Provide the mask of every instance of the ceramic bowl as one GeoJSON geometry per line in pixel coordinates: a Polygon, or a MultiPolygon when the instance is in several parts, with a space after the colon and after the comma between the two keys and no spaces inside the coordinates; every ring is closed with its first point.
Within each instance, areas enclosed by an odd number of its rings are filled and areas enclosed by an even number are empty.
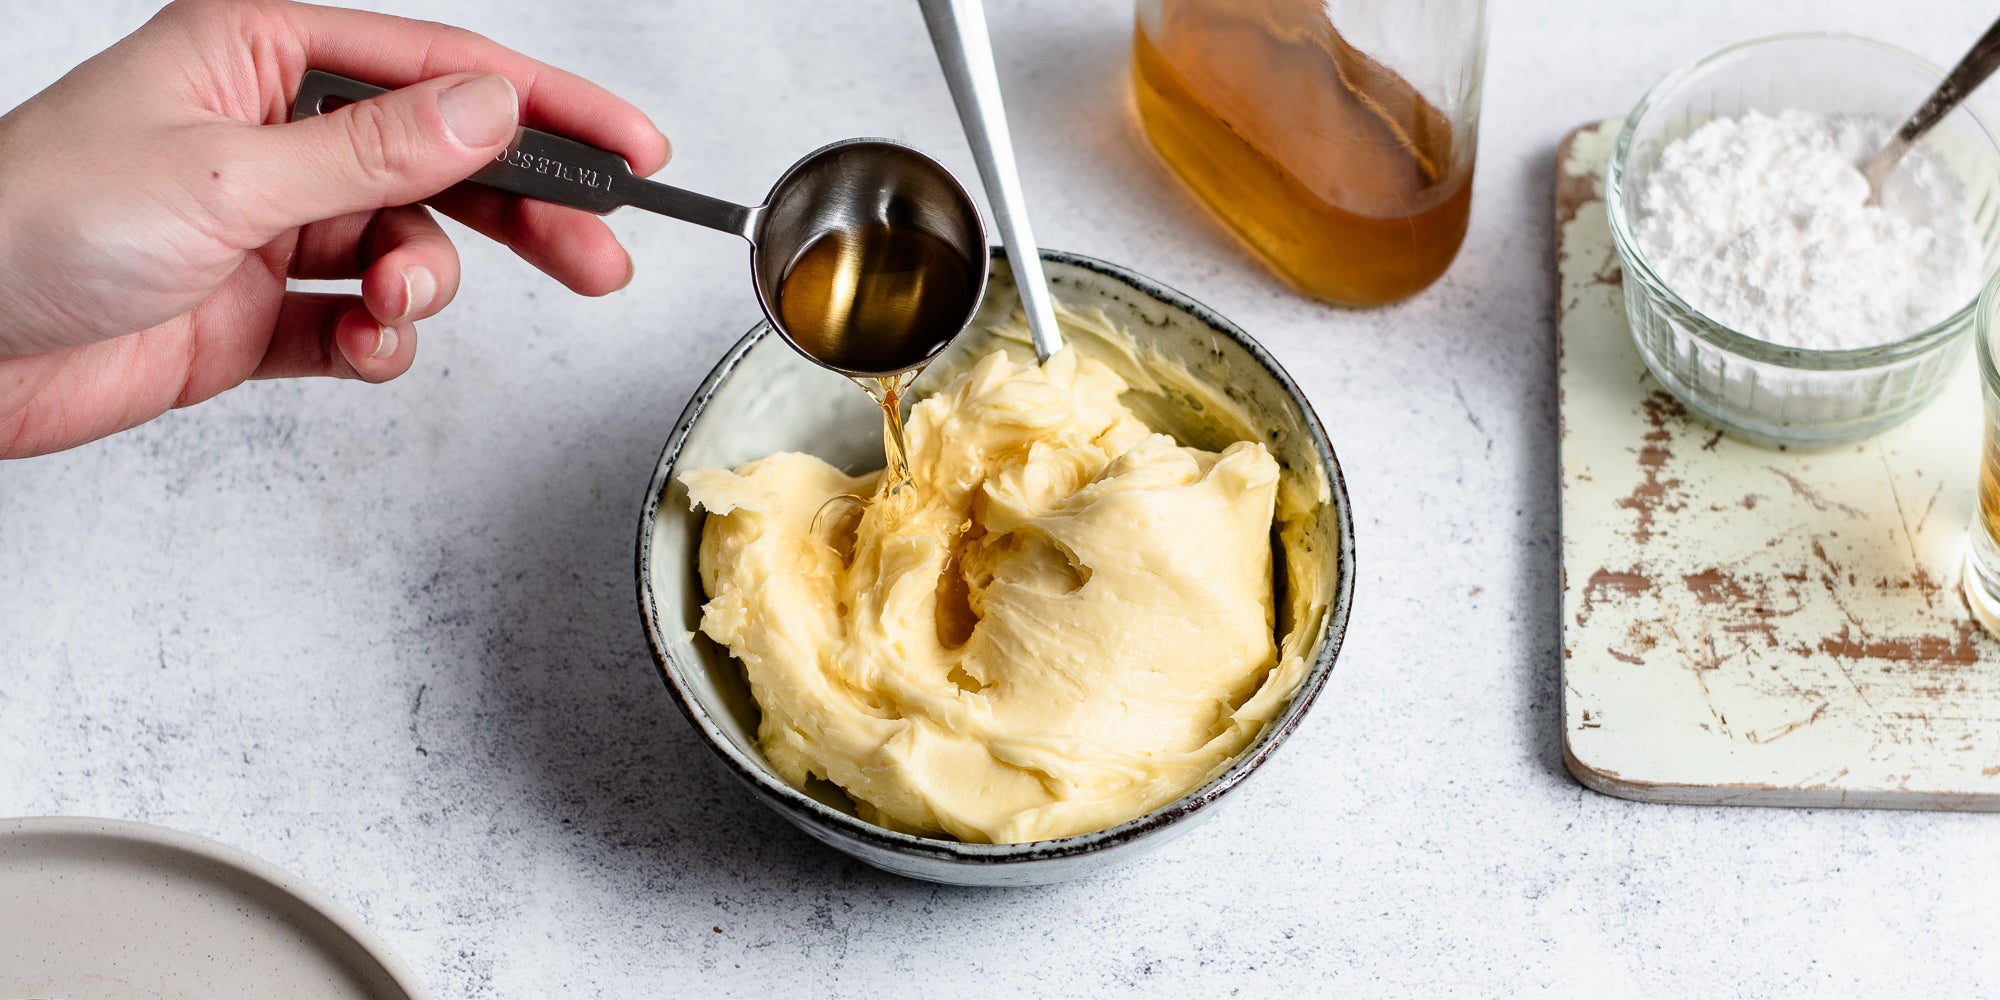
{"type": "MultiPolygon", "coordinates": [[[[1136,339],[1138,350],[1182,367],[1229,405],[1205,405],[1169,390],[1129,392],[1124,401],[1151,422],[1194,446],[1218,449],[1235,438],[1206,419],[1187,419],[1195,410],[1228,410],[1248,422],[1282,465],[1280,509],[1290,497],[1296,512],[1275,535],[1280,635],[1299,630],[1308,671],[1286,709],[1222,773],[1192,793],[1133,820],[1090,834],[1019,844],[975,844],[896,833],[863,821],[837,796],[814,797],[775,774],[756,744],[758,711],[737,660],[697,631],[704,597],[695,560],[705,513],[689,510],[687,491],[675,478],[681,469],[734,465],[784,449],[811,452],[853,473],[882,466],[879,412],[857,387],[803,360],[763,323],[731,347],[696,391],[664,448],[642,509],[638,545],[639,599],[652,649],[666,684],[694,727],[729,770],[766,804],[810,835],[867,863],[914,878],[965,885],[1025,885],[1068,879],[1135,857],[1213,813],[1215,804],[1256,770],[1300,723],[1331,672],[1347,623],[1354,570],[1351,518],[1340,469],[1323,429],[1297,385],[1243,330],[1187,297],[1117,265],[1057,251],[1042,254],[1055,297],[1074,310],[1101,310],[1136,339]]],[[[996,249],[993,278],[973,326],[925,374],[917,399],[1000,342],[984,332],[1018,307],[1005,256],[996,249]]]]}

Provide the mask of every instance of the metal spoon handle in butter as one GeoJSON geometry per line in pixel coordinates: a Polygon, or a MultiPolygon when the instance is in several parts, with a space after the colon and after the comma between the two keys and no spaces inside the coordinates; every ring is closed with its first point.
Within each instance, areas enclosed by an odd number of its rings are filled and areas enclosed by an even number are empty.
{"type": "Polygon", "coordinates": [[[2000,20],[1996,20],[1943,80],[1923,104],[1898,130],[1862,171],[1870,189],[1865,205],[1878,204],[1884,179],[1917,140],[1974,92],[2000,65],[2000,20]]]}
{"type": "Polygon", "coordinates": [[[1063,347],[1036,243],[1032,235],[1008,129],[986,20],[980,0],[920,0],[920,6],[997,220],[1038,358],[1044,361],[1063,347]]]}
{"type": "MultiPolygon", "coordinates": [[[[886,139],[850,139],[815,150],[789,168],[759,207],[744,206],[636,176],[620,154],[536,129],[521,128],[505,151],[468,180],[514,194],[601,214],[627,205],[742,237],[751,244],[751,269],[759,303],[772,326],[807,359],[846,376],[871,379],[896,375],[922,367],[966,327],[983,296],[990,261],[984,226],[971,196],[941,164],[911,147],[886,139]]],[[[380,87],[314,69],[303,75],[292,117],[295,121],[387,93],[380,87]]]]}

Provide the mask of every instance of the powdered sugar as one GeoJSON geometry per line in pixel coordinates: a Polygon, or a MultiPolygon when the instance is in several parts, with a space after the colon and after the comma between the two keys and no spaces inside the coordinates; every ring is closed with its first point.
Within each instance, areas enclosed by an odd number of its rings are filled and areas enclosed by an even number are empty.
{"type": "Polygon", "coordinates": [[[1867,185],[1857,166],[1874,153],[1894,125],[1875,118],[1786,110],[1773,115],[1750,111],[1738,117],[1718,117],[1665,147],[1635,202],[1634,235],[1650,266],[1683,299],[1722,325],[1777,345],[1845,350],[1897,341],[1941,321],[1973,300],[1981,275],[1981,253],[1963,186],[1939,157],[1919,145],[1891,174],[1878,207],[1864,207],[1867,185]]]}

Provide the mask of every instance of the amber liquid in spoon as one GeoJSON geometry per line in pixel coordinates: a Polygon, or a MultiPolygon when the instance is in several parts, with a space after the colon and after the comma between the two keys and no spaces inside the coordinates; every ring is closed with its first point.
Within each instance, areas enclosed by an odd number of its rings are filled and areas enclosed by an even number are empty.
{"type": "Polygon", "coordinates": [[[788,268],[780,283],[777,312],[796,342],[808,353],[831,366],[853,372],[899,372],[928,357],[958,332],[974,283],[965,261],[938,237],[912,229],[872,223],[849,230],[830,231],[807,246],[788,268]]]}
{"type": "Polygon", "coordinates": [[[853,376],[883,411],[886,466],[878,496],[898,493],[911,484],[900,403],[922,366],[898,372],[937,353],[960,329],[976,281],[962,258],[940,239],[922,231],[873,223],[851,229],[830,231],[809,244],[791,264],[780,283],[777,312],[799,347],[831,366],[857,372],[897,371],[893,376],[853,376]]]}

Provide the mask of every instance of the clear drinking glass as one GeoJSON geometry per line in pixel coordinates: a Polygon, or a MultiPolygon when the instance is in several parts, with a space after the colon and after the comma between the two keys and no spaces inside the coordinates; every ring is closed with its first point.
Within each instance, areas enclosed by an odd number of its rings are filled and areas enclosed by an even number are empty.
{"type": "Polygon", "coordinates": [[[1988,282],[1975,307],[1975,356],[1981,379],[1984,425],[1977,494],[1977,513],[1972,530],[1962,589],[1975,616],[1989,632],[2000,637],[2000,367],[1996,367],[1996,348],[2000,345],[2000,276],[1988,282]]]}
{"type": "Polygon", "coordinates": [[[1344,305],[1375,305],[1407,298],[1434,282],[1457,255],[1469,218],[1486,35],[1485,0],[1137,0],[1132,77],[1137,116],[1153,146],[1196,195],[1276,271],[1311,296],[1344,305]]]}

